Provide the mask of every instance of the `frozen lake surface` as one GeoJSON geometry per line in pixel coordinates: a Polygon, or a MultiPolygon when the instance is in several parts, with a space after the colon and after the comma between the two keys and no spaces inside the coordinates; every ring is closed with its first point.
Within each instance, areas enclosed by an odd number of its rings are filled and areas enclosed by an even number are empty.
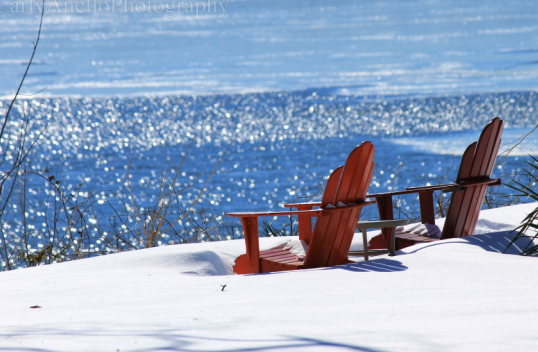
{"type": "MultiPolygon", "coordinates": [[[[198,6],[198,11],[168,0],[152,1],[115,0],[111,2],[92,0],[80,3],[89,5],[72,8],[76,1],[47,2],[42,36],[34,66],[26,82],[25,93],[31,93],[47,88],[43,94],[88,96],[95,95],[107,96],[142,94],[196,94],[328,88],[334,94],[427,94],[477,93],[535,89],[538,76],[538,4],[526,1],[432,1],[386,1],[373,3],[352,1],[210,1],[210,8],[198,6]]],[[[14,9],[12,0],[1,0],[0,5],[0,96],[13,94],[31,52],[31,42],[35,40],[38,23],[38,1],[14,9]]]]}

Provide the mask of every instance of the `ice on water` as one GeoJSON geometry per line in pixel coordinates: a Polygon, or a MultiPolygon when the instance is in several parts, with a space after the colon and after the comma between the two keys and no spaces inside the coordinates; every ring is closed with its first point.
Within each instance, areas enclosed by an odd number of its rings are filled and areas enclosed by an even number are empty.
{"type": "MultiPolygon", "coordinates": [[[[196,12],[177,8],[181,2],[171,1],[84,1],[100,5],[96,8],[71,9],[68,1],[47,2],[42,37],[34,66],[30,72],[24,89],[27,94],[46,88],[45,94],[59,95],[100,96],[159,94],[194,94],[294,90],[321,88],[338,95],[383,95],[477,93],[535,89],[538,76],[537,59],[538,10],[536,3],[524,1],[493,1],[488,3],[463,1],[439,2],[404,2],[393,0],[383,2],[331,1],[290,2],[285,0],[265,1],[229,1],[224,13],[219,5],[196,12]],[[173,6],[165,12],[159,5],[173,6]]],[[[29,56],[38,25],[38,2],[27,2],[14,9],[11,1],[2,1],[0,5],[0,76],[0,97],[13,94],[29,56]]]]}

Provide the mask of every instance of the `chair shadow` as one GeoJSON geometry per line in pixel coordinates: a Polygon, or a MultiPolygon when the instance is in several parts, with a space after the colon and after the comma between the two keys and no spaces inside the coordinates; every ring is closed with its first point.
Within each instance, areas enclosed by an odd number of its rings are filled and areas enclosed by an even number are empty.
{"type": "Polygon", "coordinates": [[[344,270],[356,272],[395,272],[404,271],[408,269],[408,267],[404,265],[399,261],[397,260],[384,257],[385,258],[379,258],[371,257],[369,261],[364,261],[351,264],[342,265],[324,268],[321,270],[344,270]]]}
{"type": "MultiPolygon", "coordinates": [[[[135,333],[115,328],[105,332],[80,331],[55,329],[47,329],[16,332],[0,334],[0,338],[26,338],[37,335],[44,340],[52,339],[57,343],[63,338],[71,340],[79,338],[86,339],[90,337],[97,340],[100,336],[108,338],[115,338],[114,347],[121,347],[127,341],[146,339],[155,341],[152,347],[135,349],[138,351],[166,351],[189,352],[201,351],[200,347],[206,342],[214,345],[216,341],[220,347],[204,348],[203,351],[212,352],[238,352],[273,351],[297,349],[306,351],[315,347],[317,351],[320,347],[329,350],[351,350],[363,352],[385,352],[383,350],[352,344],[347,344],[331,341],[298,336],[287,336],[283,334],[281,338],[265,339],[217,338],[213,336],[202,337],[198,336],[190,336],[183,331],[163,329],[152,333],[135,333]]],[[[65,349],[25,347],[0,347],[0,351],[54,352],[65,349]]]]}
{"type": "MultiPolygon", "coordinates": [[[[372,257],[367,261],[359,262],[328,267],[321,267],[309,269],[302,269],[305,270],[344,270],[356,272],[397,272],[409,269],[399,261],[387,258],[378,258],[372,257]]],[[[297,272],[297,270],[288,270],[286,271],[280,271],[252,274],[244,274],[245,276],[250,275],[279,275],[297,272]]]]}
{"type": "Polygon", "coordinates": [[[458,238],[462,241],[455,242],[437,241],[413,250],[406,252],[397,251],[396,255],[409,255],[435,246],[457,244],[461,244],[463,240],[464,243],[478,247],[486,251],[502,254],[515,255],[519,255],[523,253],[524,249],[533,244],[532,240],[526,237],[520,238],[511,245],[510,244],[515,236],[516,233],[512,231],[500,231],[484,234],[480,234],[458,238]]]}
{"type": "MultiPolygon", "coordinates": [[[[436,241],[413,250],[412,247],[407,247],[411,250],[405,252],[401,251],[397,251],[395,257],[385,257],[381,258],[371,257],[369,261],[364,261],[355,263],[322,268],[314,268],[317,270],[346,270],[356,272],[395,272],[404,271],[409,268],[394,258],[401,256],[413,254],[435,246],[441,246],[455,244],[461,244],[463,240],[467,244],[479,247],[486,251],[502,254],[517,255],[521,254],[526,247],[533,242],[527,238],[519,238],[513,245],[509,246],[515,235],[513,231],[500,231],[484,234],[480,234],[461,238],[459,242],[436,241]]],[[[249,275],[266,275],[285,274],[293,271],[283,271],[255,274],[246,274],[249,275]]]]}

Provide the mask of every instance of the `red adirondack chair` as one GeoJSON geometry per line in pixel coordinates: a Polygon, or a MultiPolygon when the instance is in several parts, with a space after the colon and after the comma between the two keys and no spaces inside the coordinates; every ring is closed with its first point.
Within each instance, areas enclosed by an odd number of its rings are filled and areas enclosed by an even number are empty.
{"type": "MultiPolygon", "coordinates": [[[[470,144],[464,152],[455,184],[420,187],[413,187],[407,188],[403,191],[368,195],[369,198],[376,198],[381,219],[393,219],[392,196],[414,193],[418,193],[419,197],[422,223],[435,224],[433,196],[433,191],[453,192],[445,222],[440,239],[460,237],[472,235],[477,223],[481,207],[483,203],[487,187],[501,184],[501,180],[490,178],[500,147],[503,122],[500,118],[496,117],[484,128],[478,141],[470,144]]],[[[401,249],[419,242],[430,242],[438,239],[415,234],[396,234],[396,248],[401,249]]],[[[384,230],[381,235],[374,238],[370,241],[370,248],[388,248],[390,235],[389,230],[384,230]]]]}
{"type": "Polygon", "coordinates": [[[291,204],[287,207],[299,207],[298,211],[256,212],[240,212],[226,214],[232,217],[240,217],[243,226],[247,253],[238,257],[235,261],[234,272],[238,274],[267,272],[331,266],[349,263],[347,256],[362,207],[372,204],[376,201],[365,202],[365,198],[374,170],[374,146],[369,142],[364,142],[353,150],[347,159],[346,164],[335,169],[329,177],[321,203],[313,203],[291,204]],[[258,216],[298,215],[299,223],[299,237],[309,245],[305,258],[300,258],[284,249],[284,245],[265,251],[259,252],[258,225],[258,216]],[[311,229],[311,217],[317,217],[313,233],[311,229]],[[320,209],[312,209],[313,206],[320,206],[320,209]]]}

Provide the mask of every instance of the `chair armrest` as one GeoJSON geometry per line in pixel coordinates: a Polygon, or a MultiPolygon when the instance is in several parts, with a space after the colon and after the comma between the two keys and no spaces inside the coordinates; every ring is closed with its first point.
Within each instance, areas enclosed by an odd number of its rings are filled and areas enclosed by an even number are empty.
{"type": "Polygon", "coordinates": [[[377,198],[390,196],[410,194],[431,191],[431,192],[439,190],[455,189],[460,186],[457,184],[446,184],[442,185],[429,186],[415,187],[409,187],[402,191],[391,192],[372,194],[367,194],[366,198],[377,198]]]}
{"type": "Polygon", "coordinates": [[[430,191],[445,190],[458,187],[460,185],[458,184],[453,183],[451,184],[445,184],[429,186],[409,187],[406,188],[405,191],[418,192],[430,191]]]}
{"type": "Polygon", "coordinates": [[[284,207],[287,208],[302,207],[306,207],[321,206],[321,202],[305,202],[303,203],[293,203],[285,204],[284,207]]]}
{"type": "Polygon", "coordinates": [[[372,201],[363,201],[357,204],[344,206],[340,207],[330,208],[317,209],[323,211],[323,213],[329,213],[335,211],[335,212],[348,210],[350,209],[357,208],[361,208],[365,206],[371,205],[376,203],[375,199],[372,201]]]}
{"type": "Polygon", "coordinates": [[[374,201],[367,201],[357,204],[341,207],[329,208],[324,208],[312,210],[294,211],[285,211],[263,212],[239,212],[227,213],[226,215],[230,217],[257,217],[276,216],[299,215],[307,215],[311,217],[318,217],[323,214],[327,214],[331,212],[335,212],[347,210],[354,208],[358,208],[373,204],[376,202],[374,201]]]}
{"type": "Polygon", "coordinates": [[[366,198],[376,198],[389,196],[409,194],[416,193],[432,191],[436,191],[451,192],[461,190],[465,188],[485,185],[494,186],[501,185],[501,179],[487,179],[485,180],[481,180],[456,183],[439,185],[429,186],[409,187],[402,191],[372,194],[368,194],[366,198]]]}
{"type": "Polygon", "coordinates": [[[227,216],[232,217],[258,217],[275,216],[298,215],[308,215],[314,217],[321,216],[322,209],[315,209],[317,210],[294,211],[285,211],[263,212],[236,212],[224,214],[227,216]]]}
{"type": "Polygon", "coordinates": [[[458,186],[453,189],[447,190],[442,191],[445,192],[449,192],[460,191],[470,187],[482,186],[486,185],[489,186],[497,186],[502,184],[500,179],[486,179],[488,180],[469,181],[467,182],[463,181],[456,185],[458,186]]]}

